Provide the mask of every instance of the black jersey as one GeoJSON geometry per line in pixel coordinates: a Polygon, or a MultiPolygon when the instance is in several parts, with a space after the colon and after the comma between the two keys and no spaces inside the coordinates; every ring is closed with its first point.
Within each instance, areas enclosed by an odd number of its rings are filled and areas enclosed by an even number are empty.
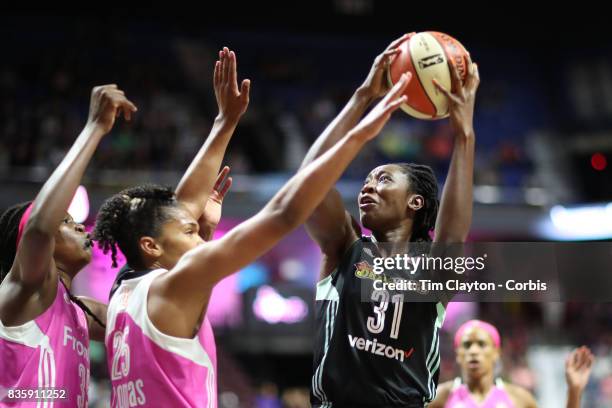
{"type": "Polygon", "coordinates": [[[314,407],[328,408],[352,407],[420,407],[434,399],[437,386],[440,362],[439,345],[439,333],[445,316],[445,306],[444,302],[405,302],[402,293],[374,289],[373,280],[381,277],[372,271],[374,254],[369,248],[373,246],[371,237],[364,237],[354,243],[340,261],[334,272],[317,284],[316,299],[316,325],[313,374],[311,388],[311,401],[314,407]]]}

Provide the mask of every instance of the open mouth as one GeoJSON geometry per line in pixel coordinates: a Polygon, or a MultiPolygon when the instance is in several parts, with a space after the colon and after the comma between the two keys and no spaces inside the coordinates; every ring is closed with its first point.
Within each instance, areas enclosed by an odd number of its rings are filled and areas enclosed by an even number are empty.
{"type": "Polygon", "coordinates": [[[376,202],[372,197],[368,196],[363,196],[359,201],[359,206],[361,209],[365,209],[373,207],[375,204],[376,206],[376,202]]]}

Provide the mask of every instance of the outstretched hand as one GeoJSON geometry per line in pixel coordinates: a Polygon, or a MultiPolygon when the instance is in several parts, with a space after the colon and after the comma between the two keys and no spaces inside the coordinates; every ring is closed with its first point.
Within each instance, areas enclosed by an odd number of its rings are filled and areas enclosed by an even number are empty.
{"type": "Polygon", "coordinates": [[[219,53],[219,59],[215,65],[213,78],[215,94],[221,117],[233,121],[238,121],[241,116],[245,113],[249,103],[250,83],[250,79],[244,79],[241,83],[240,89],[238,88],[237,79],[236,57],[235,52],[230,50],[225,46],[219,53]]]}
{"type": "Polygon", "coordinates": [[[407,101],[407,96],[402,95],[411,79],[411,73],[405,73],[387,94],[351,131],[354,136],[361,137],[367,141],[372,139],[377,136],[390,117],[392,113],[407,101]]]}
{"type": "Polygon", "coordinates": [[[480,82],[480,78],[477,64],[469,61],[467,77],[463,86],[457,66],[451,63],[451,74],[455,92],[448,90],[435,79],[432,80],[434,84],[447,98],[449,106],[449,114],[451,123],[456,132],[464,136],[473,135],[474,131],[473,126],[473,118],[476,92],[480,82]]]}
{"type": "Polygon", "coordinates": [[[582,392],[588,382],[594,361],[594,357],[589,348],[585,346],[583,346],[572,351],[566,360],[565,366],[566,382],[571,390],[582,392]]]}
{"type": "Polygon", "coordinates": [[[360,88],[363,94],[372,99],[376,99],[384,96],[389,91],[390,87],[385,77],[385,71],[391,63],[400,52],[399,46],[416,33],[407,33],[390,43],[384,51],[376,57],[368,75],[364,82],[360,88]]]}
{"type": "Polygon", "coordinates": [[[207,236],[211,239],[213,233],[221,219],[222,211],[222,204],[226,194],[229,190],[232,184],[232,176],[228,177],[230,170],[230,166],[224,166],[218,175],[212,192],[209,196],[202,215],[198,221],[202,231],[207,236]],[[207,232],[203,230],[210,230],[207,232]]]}
{"type": "Polygon", "coordinates": [[[118,88],[116,84],[111,84],[94,87],[91,93],[90,106],[88,121],[88,125],[92,125],[103,134],[107,134],[112,128],[117,117],[122,114],[127,121],[131,121],[131,115],[137,111],[137,107],[130,101],[126,97],[124,91],[118,88]]]}

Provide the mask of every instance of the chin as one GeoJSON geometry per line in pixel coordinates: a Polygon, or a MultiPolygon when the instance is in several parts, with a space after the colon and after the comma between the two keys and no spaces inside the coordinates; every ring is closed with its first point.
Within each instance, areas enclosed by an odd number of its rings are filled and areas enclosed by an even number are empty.
{"type": "Polygon", "coordinates": [[[484,367],[480,366],[479,367],[471,368],[467,368],[466,371],[470,377],[476,379],[480,378],[485,375],[487,371],[484,367]]]}
{"type": "Polygon", "coordinates": [[[85,265],[89,264],[92,258],[92,250],[91,248],[87,248],[82,251],[81,257],[81,261],[83,265],[82,267],[87,266],[85,265]]]}

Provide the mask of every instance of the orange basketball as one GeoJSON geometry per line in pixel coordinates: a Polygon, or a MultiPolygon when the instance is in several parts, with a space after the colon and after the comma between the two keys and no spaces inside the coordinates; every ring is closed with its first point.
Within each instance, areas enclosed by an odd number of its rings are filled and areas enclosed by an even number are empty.
{"type": "Polygon", "coordinates": [[[387,73],[388,80],[391,85],[395,84],[404,72],[412,72],[412,79],[407,87],[405,94],[408,98],[407,102],[401,106],[402,110],[414,117],[422,119],[440,119],[448,116],[449,110],[446,96],[436,88],[432,81],[434,78],[443,86],[454,91],[450,69],[452,65],[457,66],[462,83],[465,81],[469,59],[468,54],[462,44],[452,37],[443,33],[429,31],[415,34],[399,45],[400,52],[391,64],[387,73]]]}

